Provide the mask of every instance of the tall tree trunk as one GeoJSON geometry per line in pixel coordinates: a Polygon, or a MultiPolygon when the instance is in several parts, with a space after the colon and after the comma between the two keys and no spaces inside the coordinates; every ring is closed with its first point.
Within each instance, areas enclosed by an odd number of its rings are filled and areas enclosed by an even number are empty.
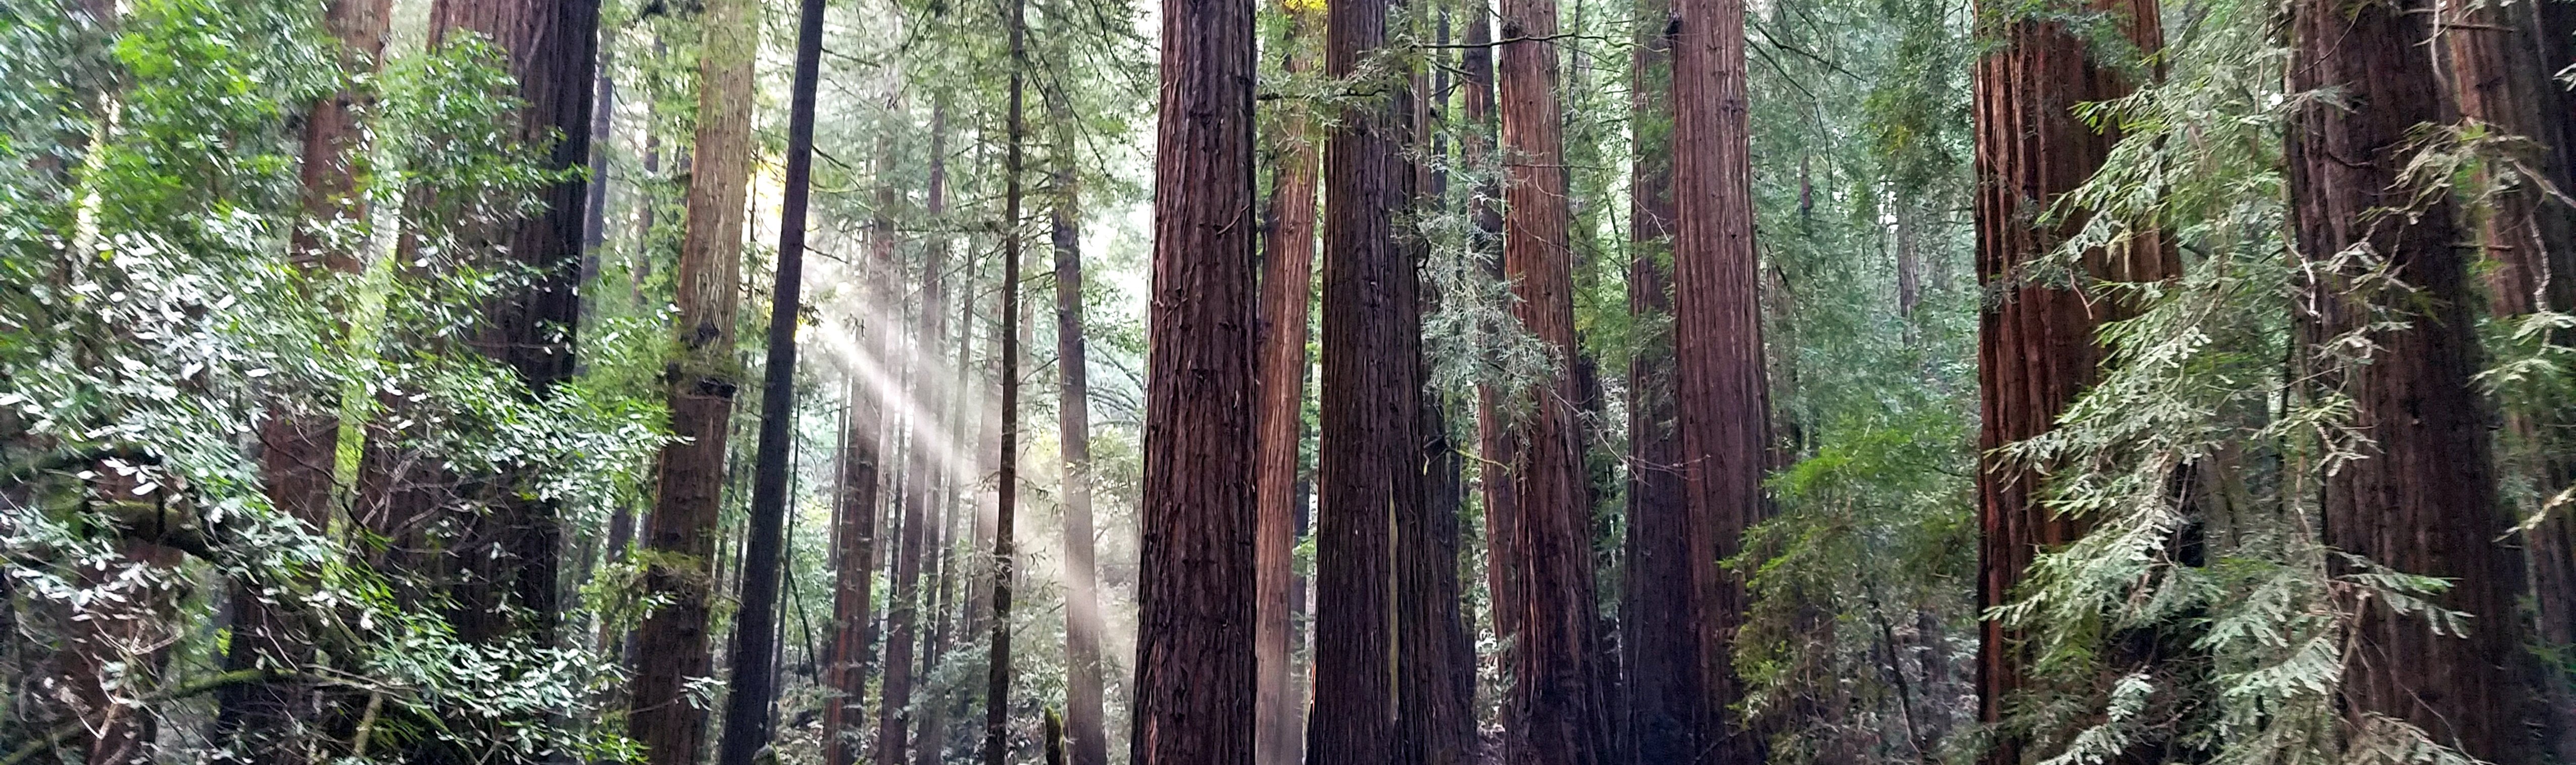
{"type": "Polygon", "coordinates": [[[889,611],[888,648],[880,703],[876,761],[891,764],[909,763],[912,692],[918,652],[922,639],[923,613],[929,609],[920,591],[924,552],[935,555],[940,546],[930,531],[933,474],[947,468],[935,450],[952,442],[939,418],[942,386],[931,382],[930,351],[946,333],[946,298],[944,276],[949,241],[938,228],[945,225],[946,95],[934,99],[931,121],[928,184],[924,211],[933,231],[926,246],[918,321],[911,352],[907,354],[907,378],[916,407],[909,415],[909,440],[903,496],[905,520],[889,611]]]}
{"type": "Polygon", "coordinates": [[[2366,363],[2324,361],[2318,385],[2351,398],[2351,424],[2369,438],[2364,458],[2344,465],[2325,480],[2322,499],[2325,544],[2406,573],[2448,578],[2454,584],[2434,602],[2477,619],[2466,635],[2436,633],[2421,613],[2397,614],[2382,601],[2366,603],[2352,634],[2341,700],[2357,725],[2363,715],[2383,715],[2408,722],[2467,756],[2504,765],[2541,762],[2521,681],[2521,632],[2515,606],[2523,576],[2521,555],[2497,542],[2510,525],[2498,506],[2485,406],[2469,378],[2481,367],[2465,238],[2446,195],[2416,198],[2403,175],[2413,155],[2408,135],[2419,126],[2453,119],[2432,61],[2414,47],[2434,30],[2428,1],[2353,6],[2327,0],[2301,0],[2292,6],[2292,90],[2336,87],[2349,96],[2350,108],[2312,104],[2293,117],[2287,158],[2293,226],[2300,255],[2314,272],[2315,309],[2298,317],[2302,348],[2314,353],[2342,343],[2346,333],[2359,333],[2372,347],[2366,363]],[[2358,247],[2377,255],[2407,290],[2366,293],[2354,277],[2367,267],[2342,255],[2358,247]],[[2415,214],[2383,219],[2376,212],[2403,207],[2415,214]]]}
{"type": "MultiPolygon", "coordinates": [[[[2025,272],[2073,231],[2069,225],[2041,228],[2034,223],[2043,209],[2087,179],[2102,163],[2115,139],[2083,124],[2072,111],[2078,103],[2117,99],[2133,88],[2115,65],[2092,59],[2092,45],[2053,21],[2017,18],[1995,29],[1996,38],[1975,69],[1977,273],[1981,284],[2003,295],[1981,311],[1979,338],[1980,429],[1979,512],[1982,529],[1979,610],[2004,604],[2038,551],[2074,541],[2084,531],[2076,522],[2041,507],[2039,467],[2003,460],[1996,449],[2050,431],[2057,418],[2095,379],[2102,355],[2094,337],[2101,320],[2081,291],[2054,285],[2025,272]]],[[[2020,639],[1997,621],[1981,624],[1979,667],[1980,719],[1996,723],[2013,694],[2025,687],[2025,656],[2012,646],[2020,639]]],[[[2152,279],[2179,271],[2162,247],[2143,246],[2119,253],[2089,253],[2087,267],[2096,277],[2152,279]],[[2132,250],[2145,258],[2130,264],[2132,250]]],[[[2161,47],[2156,0],[2093,0],[2092,8],[2115,14],[2128,37],[2144,51],[2161,47]]],[[[2025,758],[2022,740],[2001,735],[1985,761],[1991,765],[2019,765],[2025,758]]]]}
{"type": "Polygon", "coordinates": [[[796,327],[800,311],[801,261],[805,244],[819,65],[826,7],[824,0],[802,0],[791,94],[780,233],[767,341],[761,421],[737,623],[730,661],[732,672],[726,722],[717,750],[717,765],[751,765],[756,753],[768,744],[770,707],[775,694],[776,614],[795,418],[796,327]]]}
{"type": "MultiPolygon", "coordinates": [[[[858,729],[864,722],[863,699],[876,636],[871,603],[880,534],[877,526],[882,455],[879,444],[889,441],[883,406],[884,391],[864,382],[855,382],[847,399],[851,414],[844,440],[841,554],[836,556],[836,642],[830,686],[840,695],[823,713],[824,765],[853,765],[859,757],[858,729]]],[[[893,138],[881,133],[876,140],[874,216],[870,223],[868,260],[860,267],[860,286],[869,307],[861,319],[860,352],[868,357],[861,362],[882,370],[901,346],[891,329],[900,316],[899,297],[882,287],[900,276],[893,211],[901,196],[889,178],[895,164],[893,138]]],[[[899,112],[902,102],[900,91],[889,91],[888,109],[899,112]]]]}
{"type": "MultiPolygon", "coordinates": [[[[599,14],[598,0],[437,0],[432,7],[432,42],[439,45],[452,31],[467,30],[486,35],[508,54],[509,68],[520,84],[521,138],[552,145],[543,165],[550,170],[568,170],[588,164],[592,87],[595,76],[599,14]]],[[[529,478],[526,466],[507,466],[483,496],[497,505],[490,514],[477,514],[449,555],[467,568],[454,588],[458,636],[474,643],[518,633],[552,645],[561,610],[558,575],[561,533],[553,504],[516,489],[529,478]]],[[[586,190],[576,176],[569,176],[540,190],[542,210],[516,222],[499,243],[511,263],[536,275],[533,283],[488,305],[474,344],[486,355],[512,368],[536,398],[547,398],[573,374],[579,268],[586,190]]]]}
{"type": "MultiPolygon", "coordinates": [[[[826,702],[821,719],[825,765],[852,765],[856,759],[855,722],[862,718],[868,660],[872,646],[872,591],[877,509],[878,449],[882,416],[874,394],[854,380],[847,385],[845,397],[848,413],[842,436],[836,526],[833,636],[824,678],[832,696],[826,702]]],[[[861,285],[874,284],[877,272],[872,261],[861,276],[861,285]]],[[[880,340],[873,335],[861,339],[863,349],[880,340]]],[[[876,239],[890,235],[880,229],[876,239]]]]}
{"type": "Polygon", "coordinates": [[[1025,0],[1007,0],[1010,62],[1006,124],[1005,197],[1002,228],[1004,264],[1000,288],[1001,326],[999,436],[996,507],[989,573],[992,591],[983,763],[987,765],[1004,765],[1007,758],[1011,667],[1011,612],[1015,571],[1015,527],[1018,488],[1017,451],[1020,429],[1018,413],[1020,356],[1022,347],[1019,290],[1022,241],[1020,227],[1023,199],[1022,171],[1024,147],[1025,0]]]}
{"type": "Polygon", "coordinates": [[[1139,597],[1140,617],[1131,756],[1135,765],[1247,765],[1253,759],[1255,675],[1255,349],[1253,171],[1254,10],[1252,0],[1217,0],[1168,6],[1163,13],[1155,183],[1154,253],[1152,260],[1139,597]]]}
{"type": "MultiPolygon", "coordinates": [[[[1319,468],[1320,472],[1314,708],[1309,731],[1310,763],[1372,763],[1400,761],[1397,653],[1405,637],[1398,633],[1395,560],[1398,521],[1421,515],[1418,369],[1419,299],[1414,254],[1398,236],[1395,217],[1413,206],[1413,182],[1401,148],[1410,138],[1410,99],[1403,84],[1378,72],[1366,95],[1347,100],[1328,132],[1324,179],[1319,468]]],[[[1363,64],[1387,53],[1391,13],[1386,0],[1348,0],[1327,6],[1325,74],[1340,81],[1362,76],[1363,64]]]]}
{"type": "MultiPolygon", "coordinates": [[[[615,33],[611,30],[602,33],[601,46],[596,72],[589,134],[593,148],[588,159],[582,235],[582,253],[577,281],[578,312],[576,327],[593,324],[596,316],[602,253],[606,235],[606,211],[610,177],[607,146],[613,142],[614,89],[609,70],[613,53],[610,43],[615,33]]],[[[585,581],[589,578],[586,569],[574,578],[585,581]]],[[[587,364],[580,364],[575,374],[587,370],[587,364]]]]}
{"type": "Polygon", "coordinates": [[[1685,490],[1676,421],[1672,284],[1673,230],[1677,217],[1674,194],[1673,29],[1650,20],[1672,17],[1669,0],[1640,0],[1635,7],[1640,23],[1632,53],[1632,123],[1635,136],[1631,206],[1632,241],[1626,294],[1635,340],[1628,373],[1630,445],[1626,499],[1627,529],[1621,628],[1626,661],[1621,748],[1639,765],[1696,762],[1719,732],[1709,706],[1716,697],[1705,676],[1706,614],[1697,556],[1714,554],[1693,523],[1685,490]]]}
{"type": "Polygon", "coordinates": [[[1067,96],[1057,88],[1046,98],[1055,135],[1051,182],[1057,191],[1049,217],[1054,260],[1059,387],[1059,436],[1063,481],[1061,510],[1065,592],[1067,677],[1065,717],[1072,765],[1107,765],[1101,650],[1103,623],[1097,591],[1088,392],[1087,346],[1084,335],[1083,264],[1080,247],[1080,186],[1074,116],[1067,96]]]}
{"type": "MultiPolygon", "coordinates": [[[[1516,448],[1508,422],[1510,393],[1489,384],[1477,386],[1478,461],[1485,530],[1490,619],[1498,640],[1508,641],[1517,634],[1516,605],[1522,598],[1518,577],[1521,569],[1514,556],[1509,529],[1516,523],[1518,500],[1507,462],[1516,448]]],[[[1494,170],[1498,155],[1494,148],[1495,94],[1491,4],[1486,0],[1470,0],[1461,58],[1462,110],[1467,128],[1462,137],[1461,156],[1466,165],[1485,171],[1494,170]]],[[[1490,180],[1476,189],[1471,202],[1471,247],[1490,280],[1504,279],[1500,250],[1501,214],[1495,203],[1502,197],[1499,181],[1490,180]]],[[[1498,721],[1506,731],[1518,729],[1506,704],[1498,721]]],[[[1509,749],[1509,735],[1502,743],[1509,749]]]]}
{"type": "MultiPolygon", "coordinates": [[[[2451,62],[2454,96],[2463,117],[2491,125],[2495,131],[2531,142],[2513,176],[2490,170],[2487,178],[2517,177],[2482,214],[2480,235],[2489,261],[2490,308],[2498,318],[2519,319],[2537,311],[2576,313],[2576,220],[2548,193],[2576,188],[2570,181],[2571,144],[2569,110],[2576,102],[2552,75],[2570,64],[2570,29],[2549,23],[2576,13],[2550,2],[2492,3],[2443,0],[2441,33],[2451,62]]],[[[2555,510],[2526,534],[2540,642],[2548,647],[2576,644],[2576,514],[2555,510]]],[[[2569,403],[2539,404],[2537,411],[2507,412],[2505,427],[2522,449],[2503,465],[2533,479],[2542,503],[2576,483],[2576,444],[2568,436],[2576,416],[2569,403]]],[[[2576,679],[2563,666],[2549,669],[2539,678],[2549,710],[2544,745],[2559,761],[2576,761],[2576,679]]],[[[2561,331],[2553,341],[2567,344],[2576,334],[2561,331]]]]}
{"type": "MultiPolygon", "coordinates": [[[[1296,765],[1302,753],[1302,705],[1290,685],[1292,605],[1290,596],[1299,494],[1296,490],[1304,430],[1303,409],[1314,280],[1318,148],[1311,134],[1307,105],[1282,100],[1283,119],[1274,140],[1276,161],[1261,250],[1259,378],[1256,456],[1258,618],[1255,646],[1260,679],[1256,699],[1256,765],[1296,765]]],[[[1293,77],[1310,73],[1315,65],[1311,49],[1320,19],[1319,6],[1283,3],[1290,25],[1284,66],[1293,77]]]]}
{"type": "Polygon", "coordinates": [[[1520,325],[1548,350],[1559,372],[1514,393],[1511,412],[1503,414],[1514,448],[1510,461],[1519,505],[1506,531],[1519,599],[1498,605],[1517,611],[1511,618],[1518,629],[1511,652],[1514,761],[1542,765],[1593,765],[1604,762],[1614,744],[1595,603],[1587,482],[1572,370],[1579,357],[1573,326],[1571,219],[1558,98],[1557,11],[1553,0],[1507,0],[1502,4],[1499,85],[1505,216],[1503,223],[1504,268],[1517,298],[1513,311],[1520,325]]]}
{"type": "Polygon", "coordinates": [[[758,6],[751,0],[720,0],[710,4],[702,23],[698,112],[681,250],[676,273],[679,357],[666,375],[674,435],[683,438],[664,447],[657,472],[658,494],[645,536],[647,593],[668,601],[646,616],[636,633],[638,666],[630,683],[629,731],[645,749],[651,765],[686,765],[697,761],[705,741],[706,711],[694,707],[685,684],[692,678],[711,675],[712,611],[716,596],[712,562],[720,535],[720,501],[725,483],[733,398],[737,392],[735,348],[746,199],[752,153],[751,120],[758,6]]]}
{"type": "MultiPolygon", "coordinates": [[[[1401,245],[1415,265],[1413,327],[1414,342],[1412,388],[1420,501],[1396,505],[1392,541],[1396,598],[1397,753],[1400,761],[1417,765],[1464,765],[1474,756],[1473,649],[1462,618],[1458,564],[1458,517],[1464,503],[1460,483],[1463,464],[1449,429],[1446,394],[1428,386],[1430,363],[1421,345],[1421,316],[1439,311],[1438,295],[1424,289],[1417,269],[1429,259],[1428,241],[1408,235],[1401,245]]],[[[1409,96],[1410,132],[1405,152],[1411,172],[1412,197],[1422,213],[1438,212],[1446,207],[1445,146],[1434,129],[1434,97],[1445,90],[1446,72],[1441,71],[1439,88],[1428,70],[1442,68],[1435,57],[1413,71],[1409,96]]],[[[1448,44],[1445,14],[1435,30],[1430,3],[1416,1],[1407,8],[1415,35],[1430,35],[1434,45],[1448,44]]]]}
{"type": "MultiPolygon", "coordinates": [[[[309,222],[294,229],[288,254],[300,273],[313,280],[358,273],[361,263],[349,242],[324,242],[327,230],[366,221],[369,207],[356,192],[370,147],[360,117],[371,98],[366,90],[350,89],[314,102],[305,120],[303,163],[300,170],[303,212],[309,222]]],[[[272,397],[260,430],[261,470],[265,491],[273,506],[312,531],[324,530],[331,520],[339,435],[339,390],[317,389],[272,397]]],[[[280,765],[298,765],[310,759],[294,739],[298,723],[319,716],[319,700],[308,681],[281,680],[228,687],[218,693],[218,728],[234,738],[237,750],[280,765]]],[[[225,666],[234,671],[263,667],[292,668],[311,660],[311,642],[283,611],[283,607],[243,584],[234,588],[232,634],[225,666]]],[[[382,65],[391,12],[389,0],[336,0],[325,5],[324,29],[340,42],[339,65],[345,77],[372,76],[382,65]]],[[[323,345],[339,344],[336,332],[323,345]]]]}
{"type": "MultiPolygon", "coordinates": [[[[960,279],[953,371],[945,430],[954,434],[973,433],[974,442],[959,445],[960,459],[968,461],[938,472],[943,481],[942,518],[930,545],[938,564],[933,574],[935,619],[930,625],[920,671],[922,678],[934,675],[961,637],[980,630],[984,591],[977,586],[977,551],[990,534],[984,529],[985,505],[980,491],[969,497],[965,487],[989,473],[980,456],[999,453],[999,425],[991,416],[997,407],[988,399],[979,407],[968,402],[983,398],[975,377],[976,290],[981,278],[981,259],[967,258],[960,279]]],[[[937,765],[944,762],[950,738],[949,719],[968,700],[962,696],[927,706],[919,727],[915,765],[937,765]]]]}

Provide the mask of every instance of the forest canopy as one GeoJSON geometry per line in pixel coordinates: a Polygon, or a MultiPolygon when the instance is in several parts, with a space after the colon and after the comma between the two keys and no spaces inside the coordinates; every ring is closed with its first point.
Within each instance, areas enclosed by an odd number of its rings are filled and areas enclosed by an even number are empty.
{"type": "Polygon", "coordinates": [[[2576,750],[2576,2],[2552,0],[0,0],[0,764],[884,765],[2571,765],[2576,750]]]}

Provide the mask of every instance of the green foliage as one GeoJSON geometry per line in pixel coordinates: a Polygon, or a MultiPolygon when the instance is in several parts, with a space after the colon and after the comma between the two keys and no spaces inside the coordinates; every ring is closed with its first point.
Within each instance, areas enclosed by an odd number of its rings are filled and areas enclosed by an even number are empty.
{"type": "MultiPolygon", "coordinates": [[[[618,674],[604,656],[524,638],[474,645],[457,640],[437,605],[416,600],[425,572],[379,569],[384,539],[345,506],[316,528],[270,506],[256,435],[267,420],[306,405],[355,417],[341,432],[382,434],[367,449],[438,463],[457,476],[519,476],[515,489],[584,522],[629,497],[662,438],[658,403],[579,383],[540,402],[507,369],[463,348],[481,302],[528,278],[497,268],[492,233],[533,209],[535,189],[562,176],[537,168],[537,148],[516,142],[516,87],[491,46],[458,38],[438,53],[400,55],[382,75],[340,71],[308,3],[146,0],[110,20],[80,20],[49,11],[0,15],[11,125],[0,232],[0,454],[11,468],[0,495],[0,547],[7,549],[15,620],[41,639],[107,662],[99,675],[63,674],[59,680],[102,687],[111,703],[187,687],[221,662],[231,635],[224,617],[253,597],[290,616],[317,653],[280,669],[315,677],[327,714],[302,726],[303,746],[353,759],[441,747],[520,759],[615,756],[619,745],[580,714],[618,674]],[[376,213],[359,220],[309,220],[300,201],[299,112],[341,88],[353,89],[375,149],[361,161],[358,194],[376,213]],[[299,227],[367,263],[368,276],[303,270],[286,259],[288,233],[299,227]],[[130,640],[81,643],[92,624],[131,625],[130,640]],[[345,751],[349,725],[372,731],[370,751],[345,751]]],[[[147,706],[165,723],[198,730],[211,707],[200,697],[147,706]]],[[[12,730],[85,713],[50,701],[10,709],[12,730]]],[[[184,737],[156,758],[186,759],[220,754],[229,742],[184,737]]],[[[65,672],[36,650],[10,651],[7,673],[65,672]]]]}

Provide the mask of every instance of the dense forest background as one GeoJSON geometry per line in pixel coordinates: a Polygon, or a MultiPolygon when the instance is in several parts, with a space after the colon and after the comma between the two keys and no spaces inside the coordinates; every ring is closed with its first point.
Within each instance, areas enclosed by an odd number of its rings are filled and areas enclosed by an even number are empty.
{"type": "Polygon", "coordinates": [[[2576,762],[2576,94],[2576,3],[2541,0],[991,0],[0,0],[0,763],[362,763],[1512,765],[2532,765],[2576,762]]]}

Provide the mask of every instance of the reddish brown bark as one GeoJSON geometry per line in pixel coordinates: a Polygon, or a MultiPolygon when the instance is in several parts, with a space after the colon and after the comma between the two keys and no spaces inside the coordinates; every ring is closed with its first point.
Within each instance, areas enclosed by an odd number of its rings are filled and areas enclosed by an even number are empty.
{"type": "MultiPolygon", "coordinates": [[[[325,230],[344,238],[367,217],[366,203],[355,192],[369,146],[358,116],[370,99],[366,90],[352,89],[318,100],[306,115],[301,180],[305,221],[294,230],[288,254],[301,273],[316,279],[355,273],[361,268],[353,244],[333,236],[326,244],[325,230]]],[[[332,510],[339,431],[339,390],[317,389],[272,398],[260,430],[260,459],[265,493],[277,510],[317,532],[328,525],[332,510]]],[[[227,687],[218,693],[218,728],[236,737],[236,750],[282,765],[308,761],[293,733],[299,722],[319,716],[319,700],[307,682],[280,680],[227,687]]],[[[311,658],[309,640],[276,603],[246,585],[235,587],[232,604],[234,619],[226,664],[228,670],[297,666],[311,658]]],[[[372,75],[381,65],[390,16],[390,0],[335,0],[324,7],[324,28],[340,43],[339,64],[348,77],[372,75]]],[[[325,345],[339,342],[335,331],[325,345]]]]}
{"type": "MultiPolygon", "coordinates": [[[[2443,0],[2441,34],[2452,71],[2452,92],[2463,118],[2484,123],[2495,132],[2526,142],[2527,150],[2512,153],[2513,175],[2491,170],[2484,174],[2490,182],[2510,176],[2519,182],[2497,190],[2492,207],[2480,211],[2479,234],[2492,267],[2486,272],[2493,315],[2510,320],[2541,310],[2576,313],[2576,218],[2548,194],[2570,190],[2570,110],[2576,102],[2552,75],[2571,63],[2567,10],[2558,3],[2479,3],[2443,0]]],[[[2526,535],[2541,644],[2562,647],[2576,643],[2576,513],[2553,511],[2526,535]]],[[[2534,411],[2507,412],[2505,426],[2526,453],[2505,468],[2535,479],[2536,494],[2545,502],[2576,482],[2576,453],[2566,436],[2576,411],[2543,403],[2534,411]]],[[[2563,668],[2553,668],[2539,679],[2549,711],[2543,743],[2560,761],[2576,759],[2576,680],[2563,668]]],[[[2555,342],[2568,343],[2570,333],[2562,332],[2555,342]]]]}
{"type": "Polygon", "coordinates": [[[1671,267],[1676,210],[1673,190],[1672,28],[1650,21],[1672,15],[1669,2],[1645,0],[1636,6],[1640,22],[1632,55],[1632,110],[1636,144],[1631,185],[1632,246],[1626,295],[1636,341],[1629,367],[1629,434],[1626,553],[1621,625],[1624,656],[1622,751],[1636,763],[1692,763],[1706,750],[1701,740],[1720,730],[1709,706],[1715,697],[1705,677],[1705,611],[1693,557],[1712,554],[1692,524],[1676,427],[1671,267]]]}
{"type": "Polygon", "coordinates": [[[1698,762],[1757,763],[1764,756],[1761,736],[1729,711],[1742,700],[1743,690],[1727,656],[1748,604],[1741,575],[1717,570],[1717,562],[1740,552],[1742,534],[1765,514],[1761,481],[1769,460],[1770,418],[1760,307],[1760,264],[1754,245],[1743,2],[1739,0],[1676,0],[1673,15],[1673,192],[1676,200],[1673,261],[1676,418],[1687,505],[1685,559],[1679,569],[1697,608],[1682,608],[1698,626],[1682,640],[1698,665],[1698,762]]]}
{"type": "MultiPolygon", "coordinates": [[[[1296,765],[1302,755],[1302,704],[1290,686],[1292,552],[1297,536],[1299,452],[1304,431],[1303,409],[1314,280],[1319,150],[1310,132],[1306,105],[1282,101],[1282,124],[1273,142],[1276,161],[1261,251],[1258,443],[1256,449],[1258,620],[1255,649],[1260,672],[1255,714],[1258,727],[1255,761],[1260,765],[1296,765]]],[[[1310,50],[1321,20],[1318,8],[1288,4],[1282,10],[1291,19],[1285,69],[1293,74],[1311,73],[1315,62],[1310,50]]]]}
{"type": "MultiPolygon", "coordinates": [[[[550,139],[551,151],[542,164],[549,170],[569,170],[587,164],[599,8],[597,0],[438,0],[431,8],[431,42],[439,45],[454,31],[469,30],[486,36],[508,53],[509,69],[520,83],[521,138],[533,142],[550,139]]],[[[509,261],[535,275],[531,283],[488,304],[474,345],[486,355],[511,367],[533,395],[544,399],[572,375],[579,304],[577,291],[586,188],[575,175],[541,189],[542,210],[510,226],[499,244],[509,261]]],[[[449,555],[464,568],[452,589],[457,636],[476,643],[523,631],[550,643],[560,614],[558,571],[561,534],[552,505],[515,490],[522,467],[504,466],[505,473],[486,487],[494,511],[475,515],[449,555]]]]}
{"type": "MultiPolygon", "coordinates": [[[[1398,519],[1420,514],[1418,372],[1413,365],[1419,342],[1418,286],[1411,249],[1398,239],[1394,218],[1412,205],[1411,171],[1400,153],[1409,133],[1406,89],[1392,85],[1346,104],[1327,136],[1323,175],[1324,192],[1319,447],[1320,511],[1316,542],[1317,590],[1314,708],[1310,724],[1308,761],[1320,763],[1395,762],[1399,756],[1396,652],[1399,648],[1394,560],[1398,519]]],[[[1352,0],[1327,6],[1324,66],[1327,77],[1350,78],[1388,45],[1389,7],[1383,0],[1352,0]]]]}
{"type": "Polygon", "coordinates": [[[1522,326],[1561,364],[1561,373],[1515,393],[1514,412],[1505,416],[1516,442],[1510,461],[1519,507],[1506,531],[1521,590],[1517,601],[1497,604],[1511,610],[1518,630],[1510,658],[1514,761],[1543,765],[1590,765],[1606,762],[1614,746],[1608,678],[1602,663],[1590,540],[1589,493],[1573,368],[1579,356],[1573,325],[1571,216],[1558,96],[1557,10],[1553,0],[1504,0],[1501,16],[1498,89],[1505,213],[1502,230],[1504,267],[1518,300],[1512,310],[1522,326]]]}
{"type": "MultiPolygon", "coordinates": [[[[1462,765],[1475,755],[1476,722],[1473,707],[1473,647],[1463,619],[1458,559],[1463,460],[1450,432],[1446,394],[1427,385],[1431,365],[1421,345],[1421,316],[1439,311],[1438,295],[1423,288],[1417,272],[1413,288],[1416,295],[1412,333],[1416,338],[1411,381],[1416,415],[1415,445],[1420,501],[1395,506],[1393,548],[1397,646],[1394,661],[1396,681],[1398,761],[1415,765],[1462,765]]],[[[1445,69],[1436,83],[1429,70],[1442,68],[1434,57],[1413,71],[1408,101],[1410,135],[1404,148],[1415,204],[1422,214],[1440,210],[1446,203],[1445,145],[1434,130],[1434,97],[1445,88],[1445,69]]],[[[1448,45],[1446,21],[1435,25],[1428,4],[1407,5],[1414,33],[1431,35],[1434,45],[1448,45]]],[[[1401,244],[1415,264],[1427,262],[1429,243],[1418,236],[1404,236],[1401,244]]]]}
{"type": "Polygon", "coordinates": [[[1155,248],[1152,262],[1139,597],[1140,615],[1131,758],[1138,765],[1247,765],[1253,759],[1256,613],[1254,453],[1256,340],[1253,247],[1253,6],[1250,0],[1216,0],[1168,6],[1163,13],[1160,104],[1155,165],[1155,248]]]}
{"type": "Polygon", "coordinates": [[[2519,665],[2523,658],[2515,602],[2524,579],[2521,555],[2497,541],[2510,523],[2498,506],[2486,411],[2469,377],[2481,367],[2465,234],[2452,217],[2457,211],[2442,194],[2416,200],[2403,180],[2412,130],[2453,119],[2432,61],[2415,46],[2433,31],[2428,1],[2364,5],[2301,0],[2291,8],[2293,90],[2338,87],[2349,97],[2349,108],[2312,104],[2294,116],[2287,159],[2294,231],[2300,258],[2319,272],[2310,309],[2298,317],[2303,350],[2316,354],[2320,386],[2350,396],[2353,425],[2369,438],[2362,459],[2341,466],[2326,479],[2322,499],[2325,542],[2333,548],[2409,573],[2449,578],[2454,585],[2435,602],[2474,617],[2467,636],[2435,634],[2421,615],[2397,615],[2382,601],[2364,602],[2348,650],[2342,700],[2354,723],[2370,713],[2405,720],[2472,758],[2508,765],[2540,762],[2519,665]],[[2367,266],[2339,257],[2357,246],[2385,260],[2407,292],[2356,291],[2353,277],[2367,266]],[[2375,347],[2366,364],[2325,355],[2334,338],[2358,331],[2375,347]],[[2412,206],[2418,217],[2384,217],[2380,210],[2412,206]]]}
{"type": "MultiPolygon", "coordinates": [[[[2034,274],[2029,270],[2072,231],[2071,222],[2043,228],[2036,219],[2057,197],[2075,189],[2101,165],[2115,139],[2085,126],[2072,112],[2078,103],[2109,100],[2129,93],[2133,85],[2117,64],[2094,60],[2087,43],[2057,23],[2023,19],[2000,26],[1998,45],[1981,57],[1975,73],[1977,273],[1981,284],[2002,294],[1981,313],[1979,359],[1981,399],[1979,502],[1982,533],[1979,609],[2005,604],[2036,554],[2080,537],[2082,526],[2042,508],[2039,467],[2002,460],[1994,450],[2047,432],[2067,406],[2095,381],[2102,353],[2093,336],[2110,309],[2058,278],[2034,274]]],[[[2019,636],[1998,622],[1983,622],[1978,665],[1981,719],[1992,724],[2025,681],[2019,636]]],[[[2148,243],[2120,251],[2087,254],[2087,278],[2151,280],[2179,272],[2169,250],[2148,243]]],[[[2162,44],[2155,0],[2096,0],[2094,8],[2112,13],[2138,48],[2151,51],[2162,44]]],[[[2016,765],[2024,759],[2023,741],[2002,735],[1985,761],[1994,765],[2016,765]]]]}
{"type": "Polygon", "coordinates": [[[644,535],[647,592],[669,600],[646,617],[635,634],[638,660],[630,686],[629,728],[654,765],[684,765],[696,761],[705,740],[706,712],[693,706],[685,688],[689,679],[712,674],[712,611],[716,595],[710,566],[719,534],[720,497],[724,489],[733,400],[740,386],[734,359],[745,209],[752,156],[751,130],[755,5],[745,0],[712,2],[705,17],[692,171],[686,194],[686,215],[676,276],[678,358],[665,371],[675,440],[659,456],[656,503],[644,535]]]}

